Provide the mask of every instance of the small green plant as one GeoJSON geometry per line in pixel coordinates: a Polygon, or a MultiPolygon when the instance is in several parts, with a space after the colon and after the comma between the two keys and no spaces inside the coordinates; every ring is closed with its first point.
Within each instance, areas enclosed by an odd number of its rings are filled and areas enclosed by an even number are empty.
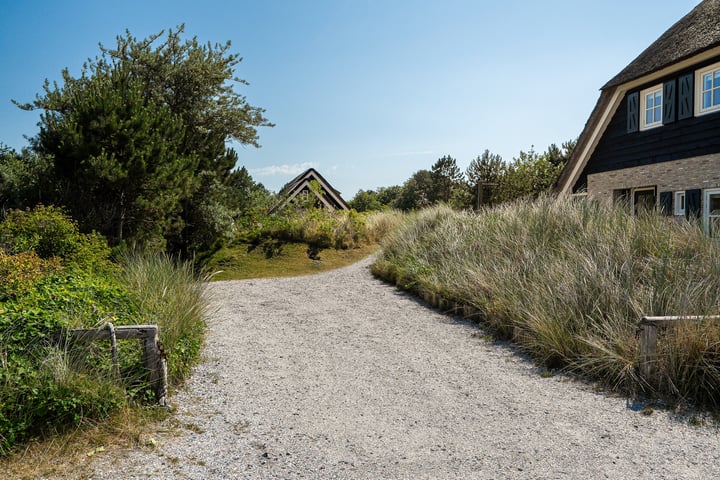
{"type": "Polygon", "coordinates": [[[705,423],[703,419],[696,415],[692,415],[689,420],[689,424],[696,427],[702,426],[705,423]]]}

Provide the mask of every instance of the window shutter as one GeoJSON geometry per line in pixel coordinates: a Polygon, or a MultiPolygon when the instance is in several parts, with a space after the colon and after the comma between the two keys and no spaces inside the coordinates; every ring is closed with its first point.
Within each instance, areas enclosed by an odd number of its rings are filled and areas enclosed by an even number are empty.
{"type": "Polygon", "coordinates": [[[695,219],[701,217],[701,189],[692,189],[690,190],[686,190],[685,195],[685,213],[687,219],[695,219]]]}
{"type": "Polygon", "coordinates": [[[662,213],[667,216],[673,215],[673,192],[667,191],[665,192],[660,192],[659,197],[659,204],[661,212],[662,213]]]}
{"type": "Polygon", "coordinates": [[[639,129],[639,92],[635,92],[628,95],[627,100],[627,132],[630,133],[637,132],[639,129]]]}
{"type": "Polygon", "coordinates": [[[663,124],[667,124],[675,122],[676,116],[676,81],[674,79],[663,84],[663,124]]]}
{"type": "Polygon", "coordinates": [[[677,119],[682,120],[693,117],[694,97],[694,77],[693,73],[685,75],[678,78],[678,106],[677,119]]]}

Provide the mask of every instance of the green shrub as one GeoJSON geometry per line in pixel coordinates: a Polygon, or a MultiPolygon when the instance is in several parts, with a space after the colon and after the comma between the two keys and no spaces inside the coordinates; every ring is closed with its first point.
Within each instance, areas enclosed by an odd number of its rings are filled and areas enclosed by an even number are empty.
{"type": "Polygon", "coordinates": [[[66,215],[61,208],[41,205],[32,210],[11,210],[4,221],[0,225],[0,248],[11,254],[33,252],[43,259],[49,259],[55,257],[62,259],[63,264],[84,267],[107,266],[110,250],[104,237],[96,233],[86,234],[80,233],[76,222],[66,215]]]}
{"type": "Polygon", "coordinates": [[[322,208],[312,208],[294,209],[289,207],[277,214],[260,218],[248,229],[240,233],[235,240],[251,243],[255,245],[266,244],[274,245],[278,242],[305,243],[312,249],[317,250],[332,248],[337,249],[355,248],[377,242],[391,227],[399,222],[400,213],[391,211],[366,214],[353,211],[332,211],[322,208]]]}
{"type": "Polygon", "coordinates": [[[20,253],[13,255],[8,255],[0,248],[0,300],[4,300],[25,293],[33,288],[38,281],[50,273],[60,270],[60,265],[56,258],[48,259],[42,259],[33,251],[20,253]]]}
{"type": "Polygon", "coordinates": [[[415,213],[383,242],[384,250],[372,268],[376,274],[410,290],[436,292],[447,299],[476,307],[484,314],[487,324],[504,336],[518,332],[517,341],[540,362],[550,367],[561,367],[600,380],[623,392],[635,391],[720,406],[720,342],[716,341],[719,326],[709,323],[669,330],[658,342],[660,381],[650,385],[640,379],[637,368],[639,344],[635,334],[638,320],[645,315],[699,315],[720,313],[720,245],[704,235],[698,225],[658,215],[630,216],[623,210],[594,203],[544,198],[534,202],[516,203],[475,214],[439,207],[415,213]]]}
{"type": "MultiPolygon", "coordinates": [[[[53,337],[65,328],[86,327],[100,327],[109,321],[128,324],[136,323],[140,317],[127,292],[110,277],[103,277],[76,270],[71,270],[44,276],[18,294],[0,304],[0,421],[0,455],[15,444],[54,430],[61,430],[76,425],[86,419],[100,419],[125,402],[125,389],[132,380],[126,376],[126,385],[116,382],[113,376],[108,345],[98,343],[89,345],[73,344],[60,348],[61,343],[53,337]]],[[[139,364],[137,355],[134,363],[139,364]]]]}
{"type": "Polygon", "coordinates": [[[119,342],[120,377],[116,376],[110,356],[109,342],[76,343],[63,341],[56,336],[65,328],[102,328],[110,322],[117,325],[157,323],[167,355],[170,382],[175,384],[189,374],[190,366],[198,359],[205,326],[203,316],[205,307],[204,284],[195,278],[190,264],[174,262],[166,256],[126,256],[122,266],[113,265],[108,261],[109,250],[103,237],[80,234],[74,222],[54,207],[39,207],[33,211],[12,211],[0,226],[0,403],[0,456],[16,445],[35,437],[77,425],[87,419],[101,419],[128,401],[136,402],[155,401],[148,385],[139,342],[119,342]]]}
{"type": "Polygon", "coordinates": [[[5,356],[0,376],[0,455],[8,451],[15,445],[47,432],[58,432],[77,425],[86,419],[100,420],[125,403],[124,389],[96,367],[82,369],[77,365],[69,365],[67,357],[55,348],[45,347],[32,352],[33,358],[15,355],[5,356]]]}

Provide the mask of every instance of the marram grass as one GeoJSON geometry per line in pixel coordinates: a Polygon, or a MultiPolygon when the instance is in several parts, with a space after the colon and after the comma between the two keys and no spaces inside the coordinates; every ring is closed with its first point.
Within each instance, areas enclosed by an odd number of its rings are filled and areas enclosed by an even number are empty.
{"type": "Polygon", "coordinates": [[[695,224],[655,214],[633,216],[620,209],[583,201],[543,198],[534,202],[517,203],[475,213],[454,211],[442,206],[414,213],[383,240],[383,252],[372,267],[375,274],[406,289],[417,292],[431,291],[449,300],[472,306],[481,311],[487,325],[503,336],[517,332],[520,345],[543,364],[599,380],[617,391],[654,395],[674,401],[683,401],[720,407],[720,325],[716,323],[683,324],[665,331],[658,340],[658,380],[649,384],[638,375],[639,341],[636,336],[637,323],[643,315],[700,315],[720,313],[720,247],[695,224]]]}

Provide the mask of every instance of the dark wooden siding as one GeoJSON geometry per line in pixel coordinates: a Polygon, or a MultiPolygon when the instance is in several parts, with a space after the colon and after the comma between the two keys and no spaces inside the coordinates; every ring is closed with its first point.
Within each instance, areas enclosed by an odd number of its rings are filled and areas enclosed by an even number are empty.
{"type": "MultiPolygon", "coordinates": [[[[627,96],[620,104],[591,157],[583,173],[576,184],[576,188],[586,184],[588,174],[604,172],[625,168],[647,165],[720,152],[720,112],[679,120],[648,130],[628,133],[627,96]]],[[[654,85],[674,80],[682,76],[693,72],[698,68],[718,62],[719,57],[630,91],[629,95],[654,85]]]]}

